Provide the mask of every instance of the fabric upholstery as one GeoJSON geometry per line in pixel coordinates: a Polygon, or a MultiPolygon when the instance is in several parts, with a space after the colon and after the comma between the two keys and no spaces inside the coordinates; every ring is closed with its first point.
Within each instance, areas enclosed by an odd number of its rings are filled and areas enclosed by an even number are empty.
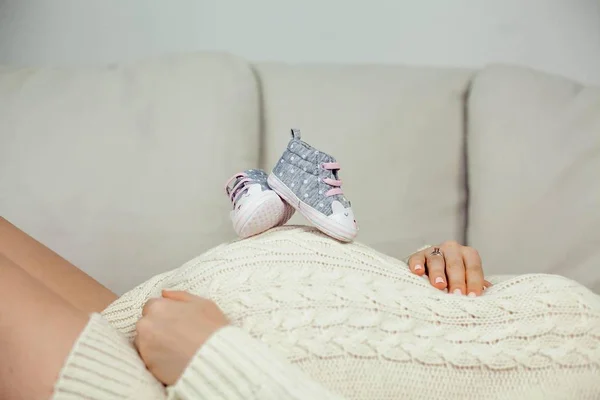
{"type": "MultiPolygon", "coordinates": [[[[563,274],[600,291],[600,89],[523,68],[496,66],[479,72],[442,68],[354,65],[307,66],[266,63],[254,65],[224,54],[203,53],[168,57],[130,65],[70,69],[0,68],[0,214],[120,294],[153,274],[169,270],[214,245],[235,237],[228,215],[231,205],[223,193],[223,182],[234,173],[251,168],[272,169],[285,150],[290,128],[301,128],[303,140],[340,161],[344,192],[350,200],[361,231],[356,239],[394,257],[403,257],[421,245],[449,239],[463,240],[468,219],[468,242],[481,250],[487,272],[497,274],[548,272],[563,274]]],[[[307,223],[297,214],[290,223],[307,223]]]]}
{"type": "MultiPolygon", "coordinates": [[[[340,164],[344,192],[350,200],[360,231],[356,239],[392,256],[402,257],[427,242],[462,238],[464,234],[465,204],[463,125],[463,98],[472,73],[464,70],[387,66],[296,66],[269,63],[255,65],[262,90],[264,139],[262,168],[271,170],[285,149],[291,127],[302,129],[302,139],[314,147],[335,157],[340,164]]],[[[301,215],[295,215],[291,222],[305,223],[301,215]]]]}
{"type": "Polygon", "coordinates": [[[600,293],[600,88],[581,85],[566,79],[523,68],[503,66],[493,66],[476,75],[468,103],[469,109],[468,116],[469,214],[468,241],[481,251],[487,273],[509,273],[544,272],[561,274],[583,283],[600,293]]]}
{"type": "Polygon", "coordinates": [[[134,65],[87,69],[0,69],[0,214],[117,292],[122,292],[152,275],[175,267],[212,246],[235,237],[227,217],[230,205],[223,194],[223,183],[234,172],[258,165],[260,115],[256,82],[248,63],[229,56],[207,53],[166,58],[134,65]]]}

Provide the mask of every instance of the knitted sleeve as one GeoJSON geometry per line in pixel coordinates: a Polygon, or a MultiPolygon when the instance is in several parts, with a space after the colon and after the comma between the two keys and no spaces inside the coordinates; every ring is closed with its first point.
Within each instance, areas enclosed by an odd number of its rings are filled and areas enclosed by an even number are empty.
{"type": "Polygon", "coordinates": [[[307,399],[342,400],[343,398],[328,391],[297,368],[272,352],[265,344],[253,338],[240,328],[229,326],[218,331],[200,348],[176,384],[168,389],[170,399],[192,400],[201,398],[231,400],[255,399],[260,400],[302,400],[307,399]]]}

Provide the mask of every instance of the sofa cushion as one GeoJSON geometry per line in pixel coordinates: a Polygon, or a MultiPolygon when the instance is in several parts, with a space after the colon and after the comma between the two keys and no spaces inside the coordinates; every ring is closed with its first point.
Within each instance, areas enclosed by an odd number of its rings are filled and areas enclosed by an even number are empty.
{"type": "Polygon", "coordinates": [[[211,246],[234,237],[227,215],[229,206],[222,192],[222,184],[231,173],[258,164],[259,118],[258,92],[252,71],[245,62],[229,56],[209,53],[167,58],[135,65],[84,69],[0,69],[0,214],[117,292],[122,292],[152,275],[175,267],[211,246]]]}
{"type": "MultiPolygon", "coordinates": [[[[301,128],[303,140],[335,157],[341,164],[341,177],[344,182],[343,190],[351,201],[360,229],[357,239],[393,256],[402,257],[426,242],[435,242],[447,239],[462,239],[464,234],[465,204],[463,129],[463,98],[471,75],[470,71],[446,69],[388,66],[297,66],[269,63],[256,66],[262,90],[265,138],[263,152],[263,168],[270,170],[281,155],[290,136],[290,128],[301,128]]],[[[294,216],[292,222],[307,223],[299,216],[294,216]]]]}
{"type": "Polygon", "coordinates": [[[478,74],[474,81],[468,104],[468,153],[470,201],[468,235],[468,242],[481,250],[488,273],[511,273],[542,272],[562,274],[600,291],[600,88],[581,85],[566,79],[523,68],[500,66],[493,66],[478,74]]]}

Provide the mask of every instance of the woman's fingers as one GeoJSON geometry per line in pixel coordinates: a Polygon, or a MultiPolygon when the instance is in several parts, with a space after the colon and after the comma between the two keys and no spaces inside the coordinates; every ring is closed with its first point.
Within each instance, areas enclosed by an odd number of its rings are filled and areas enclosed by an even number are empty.
{"type": "Polygon", "coordinates": [[[467,292],[470,297],[480,296],[485,286],[484,275],[482,265],[482,261],[477,251],[470,247],[463,247],[462,253],[465,266],[466,274],[467,292]]]}
{"type": "Polygon", "coordinates": [[[459,295],[466,294],[466,286],[465,267],[461,251],[461,246],[457,243],[451,242],[442,246],[442,250],[445,258],[445,270],[448,281],[449,291],[447,292],[459,295]]]}
{"type": "Polygon", "coordinates": [[[410,270],[414,273],[420,276],[424,275],[425,273],[425,255],[424,251],[420,251],[420,252],[414,254],[409,258],[408,262],[410,270]]]}
{"type": "Polygon", "coordinates": [[[444,256],[439,249],[436,247],[425,250],[426,266],[427,266],[428,276],[430,281],[433,286],[441,290],[447,287],[444,256]]]}
{"type": "Polygon", "coordinates": [[[167,289],[163,290],[162,291],[162,297],[165,298],[178,301],[194,301],[202,298],[196,296],[184,291],[166,290],[167,289]]]}
{"type": "Polygon", "coordinates": [[[145,304],[142,309],[142,316],[146,316],[150,310],[152,308],[156,306],[154,305],[162,299],[156,298],[150,298],[145,304]]]}
{"type": "Polygon", "coordinates": [[[493,286],[490,282],[484,279],[484,275],[481,258],[476,250],[470,247],[462,246],[454,241],[448,241],[437,247],[431,247],[413,254],[408,261],[410,271],[420,276],[427,275],[432,285],[441,290],[448,288],[448,293],[468,295],[474,297],[481,295],[486,288],[493,286]]]}

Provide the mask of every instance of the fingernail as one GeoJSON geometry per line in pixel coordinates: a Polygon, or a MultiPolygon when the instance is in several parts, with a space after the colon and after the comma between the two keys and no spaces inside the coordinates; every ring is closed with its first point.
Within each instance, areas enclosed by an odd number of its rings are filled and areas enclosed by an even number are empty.
{"type": "Polygon", "coordinates": [[[423,268],[421,265],[417,264],[418,265],[415,265],[414,269],[415,271],[420,270],[424,269],[423,268]]]}
{"type": "Polygon", "coordinates": [[[476,297],[476,293],[474,292],[470,292],[468,295],[468,297],[476,297]]]}
{"type": "Polygon", "coordinates": [[[461,289],[458,289],[458,288],[454,290],[453,293],[455,295],[462,295],[462,293],[461,289]]]}
{"type": "Polygon", "coordinates": [[[438,277],[435,279],[435,283],[444,283],[444,279],[440,277],[438,277]]]}

